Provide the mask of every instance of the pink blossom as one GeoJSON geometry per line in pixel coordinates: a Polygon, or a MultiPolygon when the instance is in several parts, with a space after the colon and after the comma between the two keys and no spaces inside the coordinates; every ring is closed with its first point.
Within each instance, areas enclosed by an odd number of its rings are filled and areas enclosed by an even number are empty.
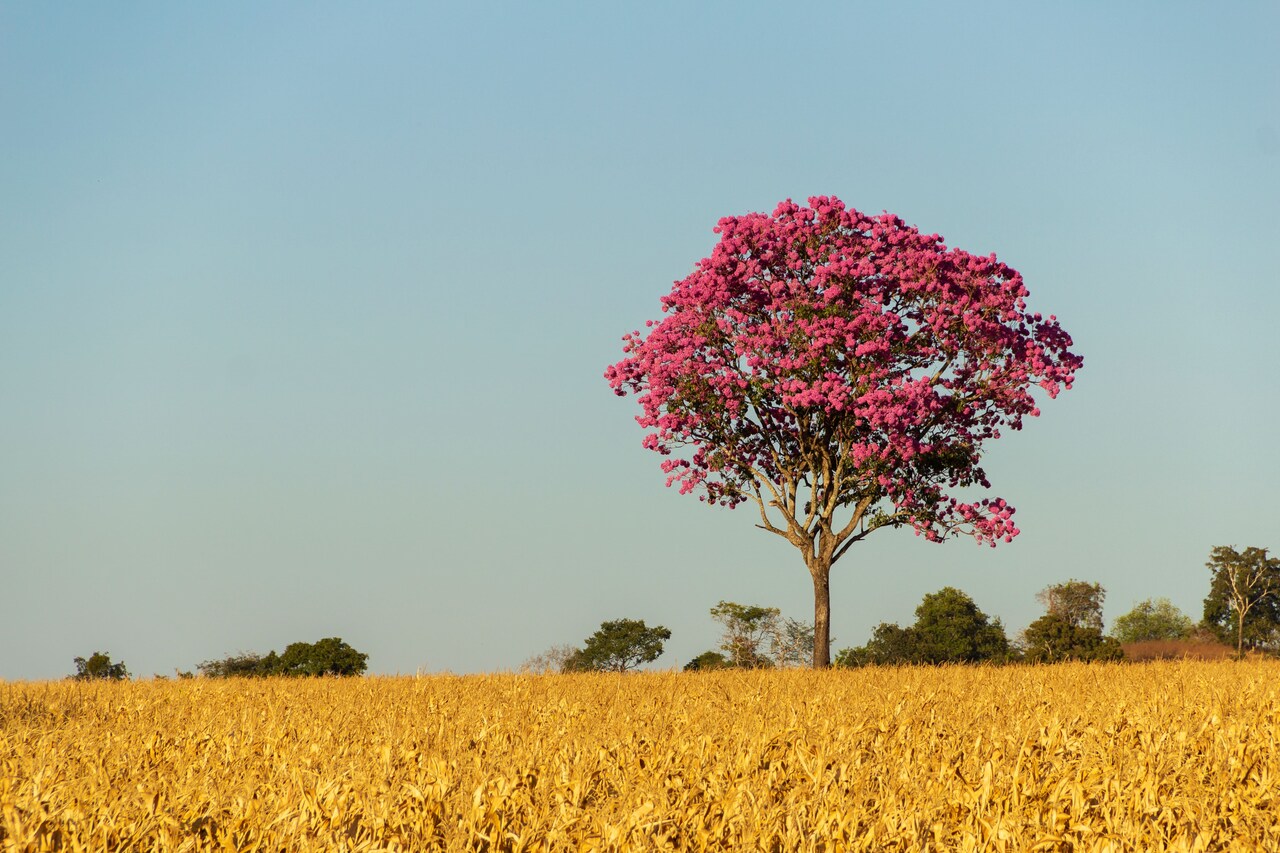
{"type": "Polygon", "coordinates": [[[1054,315],[1027,312],[1023,277],[991,254],[983,257],[947,247],[938,234],[924,235],[892,214],[867,216],[833,197],[812,197],[807,208],[785,200],[771,213],[722,218],[713,229],[720,241],[661,301],[662,317],[623,337],[625,358],[604,371],[615,393],[637,395],[645,447],[663,454],[668,483],[716,505],[757,504],[765,528],[797,544],[817,579],[851,544],[881,526],[909,526],[932,542],[963,534],[990,545],[1016,537],[1012,507],[999,498],[962,503],[952,490],[989,485],[980,461],[985,442],[1041,413],[1031,392],[1038,386],[1051,399],[1070,387],[1083,362],[1054,315]]]}

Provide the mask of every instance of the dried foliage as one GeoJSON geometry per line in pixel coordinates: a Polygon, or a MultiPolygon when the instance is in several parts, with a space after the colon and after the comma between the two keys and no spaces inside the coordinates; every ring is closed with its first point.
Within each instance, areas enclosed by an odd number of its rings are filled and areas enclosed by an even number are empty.
{"type": "Polygon", "coordinates": [[[730,670],[706,673],[453,676],[383,679],[258,679],[0,684],[0,847],[4,850],[391,850],[1161,850],[1278,849],[1276,786],[1280,771],[1280,672],[1274,662],[1176,662],[1131,666],[879,668],[854,671],[730,670]]]}
{"type": "Polygon", "coordinates": [[[1236,650],[1211,638],[1202,638],[1152,640],[1123,644],[1124,659],[1131,662],[1143,662],[1155,660],[1186,658],[1202,660],[1221,660],[1236,656],[1236,650]]]}

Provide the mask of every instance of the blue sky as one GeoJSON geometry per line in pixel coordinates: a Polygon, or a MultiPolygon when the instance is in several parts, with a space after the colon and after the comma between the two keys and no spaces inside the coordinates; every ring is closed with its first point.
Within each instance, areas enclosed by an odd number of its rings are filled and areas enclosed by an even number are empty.
{"type": "Polygon", "coordinates": [[[993,252],[1025,275],[1032,309],[1058,315],[1087,361],[1074,390],[1044,406],[1044,416],[987,448],[992,491],[1017,506],[1021,537],[992,551],[963,540],[932,546],[904,531],[879,531],[834,567],[832,585],[834,648],[863,643],[878,621],[909,622],[923,594],[956,585],[1015,632],[1040,614],[1036,591],[1073,576],[1105,585],[1109,621],[1145,597],[1166,596],[1198,618],[1214,544],[1280,548],[1276,251],[1280,242],[1280,6],[1197,4],[689,4],[163,4],[0,5],[0,679],[59,678],[75,657],[103,649],[144,677],[227,655],[338,635],[370,656],[371,672],[510,669],[553,644],[579,642],[607,618],[641,618],[674,632],[659,666],[679,666],[717,641],[707,610],[722,599],[781,607],[787,616],[812,618],[811,583],[795,549],[754,527],[746,511],[713,510],[664,487],[657,456],[642,449],[635,402],[612,396],[601,373],[621,356],[619,336],[658,314],[658,298],[712,249],[716,219],[827,193],[872,214],[886,209],[972,253],[993,252]]]}

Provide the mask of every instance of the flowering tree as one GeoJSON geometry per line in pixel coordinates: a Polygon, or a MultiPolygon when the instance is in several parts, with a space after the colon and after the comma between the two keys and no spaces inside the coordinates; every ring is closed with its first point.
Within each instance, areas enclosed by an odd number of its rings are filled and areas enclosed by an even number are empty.
{"type": "Polygon", "coordinates": [[[718,245],[661,301],[666,318],[623,336],[625,358],[606,370],[605,377],[618,395],[636,394],[643,412],[636,420],[650,431],[643,445],[664,455],[668,483],[711,504],[733,507],[749,500],[758,507],[762,528],[789,541],[802,552],[815,589],[814,666],[829,666],[829,568],[855,543],[881,527],[909,526],[932,542],[963,534],[993,545],[1017,535],[1012,507],[998,497],[966,502],[947,490],[989,484],[979,462],[984,442],[1040,413],[1030,389],[1038,384],[1051,397],[1068,388],[1083,359],[1067,350],[1072,341],[1054,317],[1027,312],[1021,275],[995,259],[946,248],[939,235],[923,235],[894,215],[866,216],[832,197],[813,197],[806,208],[784,201],[773,212],[720,219],[718,245]]]}

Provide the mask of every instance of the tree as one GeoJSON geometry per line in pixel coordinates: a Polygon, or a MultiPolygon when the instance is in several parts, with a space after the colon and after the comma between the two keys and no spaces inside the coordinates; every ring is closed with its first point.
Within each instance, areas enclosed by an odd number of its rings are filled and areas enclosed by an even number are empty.
{"type": "Polygon", "coordinates": [[[196,665],[202,676],[219,678],[265,676],[278,673],[278,657],[273,651],[265,658],[253,652],[242,652],[235,655],[229,655],[221,660],[208,660],[196,665]]]}
{"type": "Polygon", "coordinates": [[[786,200],[770,215],[756,213],[719,220],[715,250],[661,300],[667,316],[623,337],[625,358],[606,369],[605,376],[617,395],[637,394],[645,446],[662,454],[668,482],[714,506],[756,505],[762,529],[787,540],[801,552],[814,588],[814,667],[827,667],[830,656],[830,569],[853,545],[879,528],[908,526],[931,542],[965,534],[990,545],[1014,538],[1013,508],[1002,499],[962,500],[948,490],[990,485],[980,463],[984,442],[1038,414],[1033,385],[1055,398],[1083,364],[1056,318],[1026,311],[1027,290],[1019,273],[994,259],[947,248],[938,235],[925,235],[889,213],[869,218],[832,197],[813,197],[806,209],[786,200]]]}
{"type": "Polygon", "coordinates": [[[622,672],[657,659],[662,654],[664,641],[670,638],[671,632],[663,626],[648,628],[643,620],[621,619],[602,623],[600,629],[585,641],[583,648],[572,655],[566,663],[567,668],[573,671],[605,671],[622,672]]]}
{"type": "Polygon", "coordinates": [[[580,649],[568,644],[554,645],[544,652],[533,656],[524,661],[520,668],[520,672],[537,674],[560,673],[570,671],[569,662],[577,655],[581,653],[580,649]]]}
{"type": "Polygon", "coordinates": [[[358,652],[339,637],[323,638],[312,644],[301,642],[291,643],[279,657],[278,673],[288,676],[352,676],[362,674],[367,668],[367,654],[358,652]]]}
{"type": "Polygon", "coordinates": [[[1105,597],[1105,589],[1099,584],[1072,579],[1067,582],[1047,587],[1037,594],[1037,599],[1045,606],[1048,613],[1057,615],[1073,626],[1092,628],[1101,631],[1103,624],[1102,610],[1105,597]]]}
{"type": "Polygon", "coordinates": [[[865,647],[842,650],[836,659],[841,665],[856,666],[871,664],[886,665],[917,663],[926,664],[996,662],[1006,662],[1012,653],[1002,624],[998,618],[993,620],[981,611],[967,594],[952,587],[946,587],[936,593],[926,595],[916,610],[916,622],[906,630],[893,623],[880,623],[865,647]]]}
{"type": "Polygon", "coordinates": [[[129,673],[124,662],[112,662],[108,653],[96,651],[88,658],[78,657],[72,658],[76,668],[76,672],[71,678],[82,681],[97,680],[123,680],[129,678],[129,673]]]}
{"type": "Polygon", "coordinates": [[[978,608],[972,598],[954,587],[946,587],[936,593],[926,595],[915,611],[917,618],[914,626],[917,660],[926,663],[971,663],[993,660],[1003,661],[1009,654],[1009,644],[1000,619],[992,620],[978,608]]]}
{"type": "Polygon", "coordinates": [[[217,661],[204,661],[196,667],[204,677],[259,677],[278,676],[299,677],[328,675],[341,676],[358,675],[366,671],[368,655],[357,651],[339,637],[321,639],[315,643],[295,642],[288,645],[282,655],[272,651],[263,656],[250,652],[242,652],[217,661]]]}
{"type": "Polygon", "coordinates": [[[812,624],[787,617],[775,623],[770,633],[770,655],[773,665],[782,668],[801,666],[805,667],[812,666],[813,642],[814,628],[812,624]]]}
{"type": "Polygon", "coordinates": [[[1149,599],[1139,603],[1128,613],[1116,618],[1110,633],[1120,644],[1129,644],[1138,642],[1187,639],[1195,628],[1194,622],[1167,598],[1149,599]]]}
{"type": "Polygon", "coordinates": [[[1124,657],[1116,638],[1104,636],[1102,613],[1106,592],[1101,585],[1072,579],[1067,582],[1047,587],[1036,596],[1046,608],[1046,613],[1025,629],[1022,636],[1025,660],[1034,663],[1050,663],[1070,660],[1089,661],[1115,660],[1124,657]]]}
{"type": "Polygon", "coordinates": [[[1234,641],[1238,655],[1243,655],[1246,643],[1255,648],[1270,641],[1280,626],[1280,558],[1267,558],[1268,548],[1247,547],[1242,553],[1232,547],[1218,546],[1213,548],[1207,566],[1213,574],[1210,593],[1204,601],[1204,623],[1216,631],[1221,638],[1234,641]]]}
{"type": "Polygon", "coordinates": [[[765,644],[776,632],[781,613],[778,608],[743,605],[723,600],[710,610],[711,617],[724,626],[720,648],[725,654],[731,666],[750,668],[768,667],[773,663],[765,652],[765,644]]]}
{"type": "Polygon", "coordinates": [[[840,666],[897,665],[917,663],[916,650],[917,644],[913,629],[909,628],[905,629],[894,623],[881,623],[873,631],[872,637],[866,645],[861,647],[841,649],[835,661],[840,666]]]}
{"type": "Polygon", "coordinates": [[[1103,635],[1101,629],[1074,623],[1061,613],[1049,612],[1032,623],[1023,631],[1024,654],[1025,660],[1031,663],[1053,663],[1073,660],[1078,661],[1099,661],[1118,660],[1123,658],[1123,651],[1115,638],[1103,635]]]}

